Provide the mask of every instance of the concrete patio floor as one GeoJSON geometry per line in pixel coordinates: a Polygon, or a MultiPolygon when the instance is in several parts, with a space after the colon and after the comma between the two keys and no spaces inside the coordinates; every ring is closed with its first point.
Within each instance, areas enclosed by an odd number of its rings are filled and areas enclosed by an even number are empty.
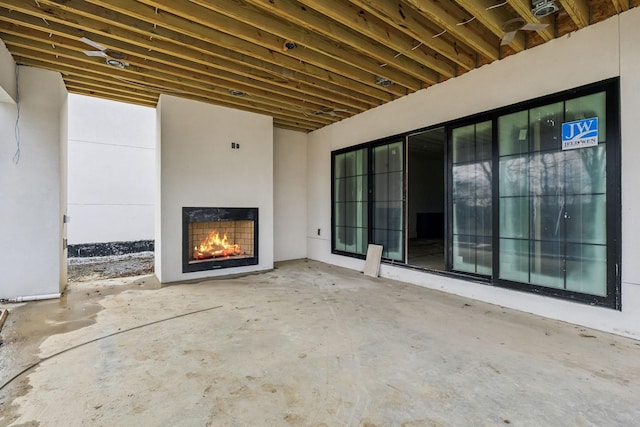
{"type": "Polygon", "coordinates": [[[365,276],[360,273],[312,261],[301,260],[278,264],[276,270],[242,277],[160,287],[151,276],[71,285],[61,300],[6,306],[11,311],[2,332],[5,343],[0,349],[0,425],[43,426],[396,426],[632,426],[640,421],[640,342],[407,284],[365,276]]]}

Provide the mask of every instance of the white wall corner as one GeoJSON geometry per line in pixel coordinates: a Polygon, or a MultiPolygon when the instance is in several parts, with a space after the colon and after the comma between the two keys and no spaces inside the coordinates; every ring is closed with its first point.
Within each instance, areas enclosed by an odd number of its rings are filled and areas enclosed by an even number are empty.
{"type": "Polygon", "coordinates": [[[0,298],[58,293],[64,285],[61,269],[63,254],[62,228],[63,164],[61,157],[66,88],[59,73],[29,67],[19,66],[18,73],[20,118],[18,122],[20,138],[14,138],[14,129],[16,122],[15,106],[10,106],[9,114],[0,116],[0,133],[11,136],[11,144],[4,144],[0,150],[0,199],[4,201],[0,205],[0,236],[0,269],[3,273],[0,279],[0,298]],[[34,242],[38,242],[38,255],[35,263],[33,254],[34,242]]]}
{"type": "Polygon", "coordinates": [[[15,104],[17,98],[16,85],[16,65],[4,42],[0,38],[0,103],[6,103],[15,104]]]}
{"type": "Polygon", "coordinates": [[[274,251],[274,261],[281,261],[294,259],[307,258],[307,240],[306,236],[307,224],[307,133],[274,128],[274,251]]]}

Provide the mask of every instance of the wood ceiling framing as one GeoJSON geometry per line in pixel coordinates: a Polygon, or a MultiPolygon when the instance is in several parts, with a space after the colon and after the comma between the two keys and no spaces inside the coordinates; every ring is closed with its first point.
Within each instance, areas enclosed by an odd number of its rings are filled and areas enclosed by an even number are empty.
{"type": "Polygon", "coordinates": [[[640,0],[555,0],[560,12],[538,19],[531,13],[531,0],[116,0],[0,0],[0,36],[18,64],[53,70],[61,73],[69,92],[154,107],[162,93],[272,116],[276,127],[304,131],[311,131],[462,74],[483,65],[536,46],[639,5],[640,0]],[[517,26],[532,23],[549,24],[538,31],[518,31],[509,45],[501,45],[509,20],[517,26]],[[105,47],[107,56],[87,56],[84,51],[96,51],[83,38],[105,47]],[[127,64],[123,69],[108,65],[105,60],[115,58],[127,64]]]}

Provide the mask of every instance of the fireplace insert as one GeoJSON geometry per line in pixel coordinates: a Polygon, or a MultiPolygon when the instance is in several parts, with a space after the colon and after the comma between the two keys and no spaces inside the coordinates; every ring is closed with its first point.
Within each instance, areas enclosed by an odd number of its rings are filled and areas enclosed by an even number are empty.
{"type": "Polygon", "coordinates": [[[218,269],[223,268],[253,265],[258,265],[258,208],[229,208],[207,207],[182,207],[183,227],[183,273],[218,269]]]}

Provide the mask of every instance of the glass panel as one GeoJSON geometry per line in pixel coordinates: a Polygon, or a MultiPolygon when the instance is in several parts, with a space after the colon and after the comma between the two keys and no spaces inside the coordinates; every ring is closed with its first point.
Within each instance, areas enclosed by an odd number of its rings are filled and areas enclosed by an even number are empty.
{"type": "Polygon", "coordinates": [[[544,286],[556,288],[564,288],[564,262],[562,242],[533,241],[531,251],[531,283],[544,286]]]}
{"type": "Polygon", "coordinates": [[[566,101],[565,106],[565,122],[569,122],[584,119],[596,117],[598,118],[598,128],[599,142],[602,142],[606,141],[606,92],[601,92],[599,93],[590,95],[566,101]]]}
{"type": "Polygon", "coordinates": [[[352,227],[345,227],[345,250],[349,252],[356,252],[357,244],[357,238],[356,229],[352,227]]]}
{"type": "Polygon", "coordinates": [[[545,152],[530,155],[529,167],[530,185],[530,193],[537,195],[556,195],[564,193],[565,159],[565,152],[545,152]]]}
{"type": "Polygon", "coordinates": [[[403,215],[402,202],[388,202],[388,214],[387,221],[388,219],[387,228],[393,230],[401,231],[403,223],[403,215]]]}
{"type": "Polygon", "coordinates": [[[476,262],[475,239],[473,236],[453,236],[453,269],[459,271],[474,273],[476,272],[476,262]]]}
{"type": "Polygon", "coordinates": [[[374,175],[374,180],[375,192],[374,196],[376,201],[384,201],[388,200],[388,189],[389,173],[381,173],[374,175]]]}
{"type": "Polygon", "coordinates": [[[401,140],[400,142],[393,143],[388,145],[388,172],[403,171],[403,150],[404,144],[401,140]]]}
{"type": "Polygon", "coordinates": [[[385,173],[389,171],[388,162],[388,145],[384,145],[373,148],[374,166],[374,170],[373,172],[377,174],[381,173],[385,173]]]}
{"type": "Polygon", "coordinates": [[[500,237],[523,238],[529,238],[529,214],[530,210],[529,203],[529,198],[525,197],[516,197],[512,198],[500,198],[500,237]]]}
{"type": "Polygon", "coordinates": [[[358,200],[357,188],[356,181],[357,177],[351,176],[344,179],[346,182],[345,188],[346,190],[346,194],[345,201],[354,201],[358,200]]]}
{"type": "Polygon", "coordinates": [[[476,164],[475,167],[475,182],[476,186],[475,191],[475,196],[481,198],[490,198],[492,194],[492,172],[491,163],[488,161],[484,161],[476,164]]]}
{"type": "Polygon", "coordinates": [[[357,192],[358,195],[356,200],[364,201],[368,200],[368,193],[367,195],[368,190],[367,185],[368,178],[365,174],[364,176],[360,176],[356,178],[357,192]]]}
{"type": "Polygon", "coordinates": [[[453,163],[458,163],[470,161],[475,158],[475,125],[469,125],[452,130],[452,145],[453,163]]]}
{"type": "Polygon", "coordinates": [[[335,156],[334,166],[335,170],[335,178],[341,178],[345,176],[346,172],[345,158],[345,154],[340,154],[335,156]]]}
{"type": "Polygon", "coordinates": [[[364,254],[368,243],[366,229],[368,221],[367,198],[367,149],[360,149],[355,151],[335,155],[334,161],[335,169],[334,192],[334,234],[335,250],[364,254]]]}
{"type": "Polygon", "coordinates": [[[337,250],[344,251],[345,249],[345,231],[344,227],[340,227],[336,226],[335,229],[335,249],[337,250]]]}
{"type": "Polygon", "coordinates": [[[402,261],[403,243],[402,235],[403,236],[402,231],[393,231],[389,230],[387,234],[387,241],[386,252],[385,257],[395,260],[402,261]]]}
{"type": "Polygon", "coordinates": [[[492,155],[492,122],[490,121],[480,123],[476,124],[476,160],[490,160],[492,155]]]}
{"type": "Polygon", "coordinates": [[[367,153],[366,149],[361,149],[356,151],[356,170],[358,174],[365,175],[368,173],[367,153]]]}
{"type": "Polygon", "coordinates": [[[527,157],[518,155],[520,156],[506,157],[500,158],[500,174],[499,172],[500,186],[499,191],[501,196],[520,196],[527,195],[529,192],[528,184],[529,180],[528,168],[529,168],[527,157]]]}
{"type": "Polygon", "coordinates": [[[480,198],[475,200],[474,218],[476,226],[475,231],[478,236],[485,236],[490,237],[492,234],[492,204],[490,198],[480,199],[480,198]]]}
{"type": "Polygon", "coordinates": [[[481,274],[490,275],[492,271],[492,243],[491,236],[479,236],[477,245],[476,249],[477,269],[477,273],[481,274]]]}
{"type": "Polygon", "coordinates": [[[349,177],[350,176],[354,176],[356,173],[356,153],[352,151],[353,152],[349,152],[345,153],[345,176],[349,177]]]}
{"type": "Polygon", "coordinates": [[[558,103],[551,104],[536,108],[530,110],[529,119],[530,117],[530,126],[531,146],[533,151],[552,150],[560,149],[561,145],[561,131],[564,114],[564,106],[562,101],[558,103]]]}
{"type": "Polygon", "coordinates": [[[403,200],[403,172],[394,172],[388,174],[388,192],[387,199],[393,201],[399,201],[403,200]]]}
{"type": "Polygon", "coordinates": [[[337,202],[335,205],[334,213],[335,223],[336,226],[342,226],[346,225],[345,212],[345,208],[344,203],[337,202]]]}
{"type": "Polygon", "coordinates": [[[373,225],[375,228],[384,229],[388,228],[387,226],[388,222],[389,206],[389,202],[375,202],[373,205],[373,225]]]}
{"type": "Polygon", "coordinates": [[[561,151],[561,123],[592,117],[599,117],[600,142],[604,140],[606,101],[604,92],[564,102],[560,102],[505,116],[499,118],[500,185],[500,278],[549,287],[566,289],[603,296],[606,289],[606,220],[606,148],[604,142],[597,146],[565,151],[561,151]],[[524,134],[529,141],[530,153],[513,142],[517,140],[524,142],[524,134]],[[525,156],[511,156],[520,152],[525,156]]]}
{"type": "Polygon", "coordinates": [[[566,190],[568,194],[601,193],[606,193],[606,144],[599,144],[598,146],[566,151],[565,154],[566,157],[565,168],[566,190]]]}
{"type": "Polygon", "coordinates": [[[384,229],[373,228],[373,235],[374,243],[383,246],[383,252],[382,257],[402,261],[402,253],[403,249],[402,232],[384,229]]]}
{"type": "Polygon", "coordinates": [[[502,156],[514,154],[525,153],[529,151],[528,143],[529,139],[528,132],[528,111],[523,111],[499,117],[498,122],[499,156],[502,156]]]}
{"type": "Polygon", "coordinates": [[[346,179],[344,178],[340,178],[342,179],[336,179],[334,185],[334,199],[336,202],[340,202],[345,200],[346,179]]]}
{"type": "Polygon", "coordinates": [[[350,227],[354,227],[358,225],[358,221],[357,214],[358,213],[357,206],[357,202],[344,202],[346,214],[346,226],[350,227]]]}
{"type": "Polygon", "coordinates": [[[491,255],[492,215],[491,216],[492,178],[491,158],[492,154],[492,121],[483,122],[458,128],[452,130],[452,149],[454,162],[465,162],[452,165],[453,183],[452,181],[453,195],[452,211],[453,217],[453,269],[460,271],[490,275],[492,270],[491,255]]]}
{"type": "Polygon", "coordinates": [[[474,164],[464,164],[460,165],[453,165],[452,169],[453,181],[453,199],[467,199],[475,197],[475,183],[474,181],[476,169],[474,164]]]}
{"type": "Polygon", "coordinates": [[[475,228],[472,219],[473,199],[468,199],[464,200],[456,200],[453,204],[453,235],[464,234],[468,235],[475,234],[475,228]]]}
{"type": "Polygon", "coordinates": [[[607,282],[607,261],[606,246],[569,244],[567,246],[567,279],[566,288],[569,290],[593,295],[606,296],[607,292],[606,286],[607,282]]]}
{"type": "Polygon", "coordinates": [[[584,195],[582,196],[568,196],[567,199],[565,220],[567,241],[574,243],[583,243],[606,244],[606,195],[584,195]]]}
{"type": "Polygon", "coordinates": [[[500,278],[525,283],[529,282],[529,240],[500,239],[500,278]]]}
{"type": "Polygon", "coordinates": [[[366,201],[364,202],[357,202],[357,206],[356,219],[355,224],[359,227],[365,227],[365,229],[368,225],[368,205],[366,201]]]}
{"type": "Polygon", "coordinates": [[[561,240],[564,228],[565,196],[544,196],[542,197],[533,197],[531,200],[532,204],[531,237],[537,240],[561,240]]]}

